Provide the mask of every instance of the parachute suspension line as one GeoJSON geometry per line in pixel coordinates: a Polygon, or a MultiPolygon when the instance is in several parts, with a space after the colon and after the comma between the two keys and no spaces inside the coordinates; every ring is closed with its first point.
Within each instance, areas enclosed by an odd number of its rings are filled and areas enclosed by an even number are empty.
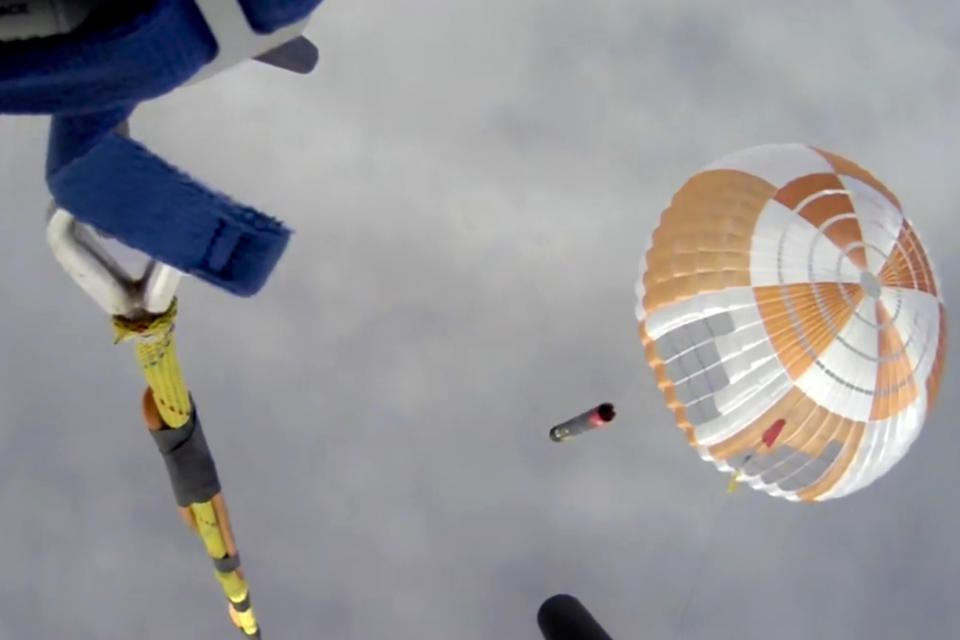
{"type": "Polygon", "coordinates": [[[705,573],[707,563],[716,540],[718,525],[722,516],[732,501],[723,499],[719,507],[715,512],[709,530],[709,534],[697,556],[697,562],[694,572],[694,580],[691,585],[679,613],[674,640],[681,638],[689,611],[697,593],[699,585],[705,573]]]}
{"type": "Polygon", "coordinates": [[[249,587],[243,574],[226,507],[213,459],[202,432],[201,424],[181,371],[174,336],[177,301],[174,297],[168,310],[161,314],[132,319],[124,316],[113,316],[115,343],[133,341],[137,358],[148,386],[143,398],[143,411],[148,428],[158,445],[168,470],[182,518],[201,540],[214,565],[214,574],[229,603],[228,612],[233,623],[249,638],[260,638],[260,628],[251,605],[249,587]]]}
{"type": "MultiPolygon", "coordinates": [[[[731,479],[728,485],[727,493],[734,493],[737,488],[739,479],[742,474],[742,467],[735,470],[731,475],[731,479]]],[[[744,464],[749,461],[748,457],[744,464]]]]}

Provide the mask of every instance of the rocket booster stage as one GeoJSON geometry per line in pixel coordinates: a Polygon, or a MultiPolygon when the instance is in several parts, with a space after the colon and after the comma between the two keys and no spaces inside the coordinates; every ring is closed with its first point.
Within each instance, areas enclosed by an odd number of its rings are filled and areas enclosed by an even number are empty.
{"type": "Polygon", "coordinates": [[[616,415],[613,403],[603,403],[596,407],[564,422],[557,424],[549,430],[549,437],[556,442],[562,442],[588,431],[602,427],[613,420],[616,415]]]}

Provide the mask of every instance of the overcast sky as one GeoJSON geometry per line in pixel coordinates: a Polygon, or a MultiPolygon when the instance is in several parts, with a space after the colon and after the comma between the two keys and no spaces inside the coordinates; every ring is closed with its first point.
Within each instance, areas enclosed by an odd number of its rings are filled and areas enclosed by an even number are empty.
{"type": "MultiPolygon", "coordinates": [[[[193,280],[183,285],[178,332],[182,361],[220,471],[264,639],[537,640],[535,612],[543,599],[562,590],[580,597],[616,639],[952,639],[959,636],[960,444],[951,415],[958,411],[952,345],[941,403],[906,458],[878,483],[850,497],[820,505],[795,505],[745,488],[727,497],[725,477],[697,458],[665,410],[636,338],[633,289],[644,240],[673,192],[699,167],[729,151],[766,142],[803,141],[849,156],[896,191],[934,258],[948,301],[959,299],[957,268],[960,125],[958,10],[947,0],[830,2],[561,1],[327,0],[307,30],[322,55],[317,71],[304,79],[252,63],[141,107],[132,121],[133,134],[161,155],[221,190],[287,221],[297,230],[288,252],[261,294],[240,300],[193,280]],[[621,414],[609,429],[561,446],[547,440],[548,426],[605,399],[616,402],[621,414]]],[[[129,345],[113,347],[110,323],[58,268],[43,241],[45,119],[3,117],[0,121],[0,293],[0,541],[0,639],[227,638],[233,633],[205,551],[178,519],[164,466],[139,417],[140,376],[129,345]]]]}

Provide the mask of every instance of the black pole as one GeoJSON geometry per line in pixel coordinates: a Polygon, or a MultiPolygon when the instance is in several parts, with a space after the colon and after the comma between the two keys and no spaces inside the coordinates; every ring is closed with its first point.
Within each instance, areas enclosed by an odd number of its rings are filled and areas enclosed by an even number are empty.
{"type": "Polygon", "coordinates": [[[547,599],[541,606],[537,615],[537,621],[545,640],[613,640],[576,597],[565,594],[557,594],[547,599]]]}

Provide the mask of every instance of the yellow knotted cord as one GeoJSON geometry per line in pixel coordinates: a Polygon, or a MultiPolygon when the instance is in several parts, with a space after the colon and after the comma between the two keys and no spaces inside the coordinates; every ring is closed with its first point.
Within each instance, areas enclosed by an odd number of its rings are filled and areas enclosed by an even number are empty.
{"type": "Polygon", "coordinates": [[[163,422],[171,428],[179,428],[189,420],[191,412],[191,403],[186,385],[182,375],[177,355],[174,333],[177,302],[175,298],[169,309],[163,314],[143,320],[131,320],[125,317],[115,316],[113,322],[116,343],[135,340],[136,355],[146,380],[153,393],[154,399],[163,422]]]}
{"type": "MultiPolygon", "coordinates": [[[[180,368],[174,335],[177,302],[175,298],[167,312],[144,319],[133,320],[118,316],[112,317],[116,343],[135,340],[136,355],[163,422],[171,428],[180,428],[189,421],[192,411],[190,396],[180,368]]],[[[229,611],[231,619],[246,635],[254,635],[259,630],[252,606],[241,612],[234,607],[248,598],[249,590],[247,583],[236,570],[224,573],[215,569],[214,574],[230,604],[229,611]]],[[[218,520],[213,500],[189,506],[197,532],[212,560],[226,558],[229,552],[223,534],[222,524],[218,520]]]]}

